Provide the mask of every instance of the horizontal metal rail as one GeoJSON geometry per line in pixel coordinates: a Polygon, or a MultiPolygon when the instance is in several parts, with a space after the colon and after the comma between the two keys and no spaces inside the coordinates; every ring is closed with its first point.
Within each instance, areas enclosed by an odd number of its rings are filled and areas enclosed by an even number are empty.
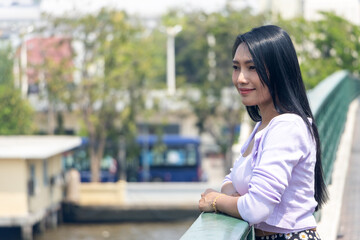
{"type": "Polygon", "coordinates": [[[322,160],[325,178],[328,185],[331,181],[331,176],[334,162],[341,135],[344,129],[347,114],[349,106],[353,99],[359,95],[360,91],[360,80],[354,77],[347,71],[339,71],[325,79],[312,90],[308,91],[308,96],[310,103],[318,129],[321,142],[322,160]]]}
{"type": "Polygon", "coordinates": [[[182,237],[181,240],[207,239],[224,239],[228,240],[235,239],[240,240],[255,239],[254,236],[253,228],[249,227],[248,223],[239,219],[228,216],[223,214],[209,213],[201,213],[201,214],[188,230],[182,237]]]}

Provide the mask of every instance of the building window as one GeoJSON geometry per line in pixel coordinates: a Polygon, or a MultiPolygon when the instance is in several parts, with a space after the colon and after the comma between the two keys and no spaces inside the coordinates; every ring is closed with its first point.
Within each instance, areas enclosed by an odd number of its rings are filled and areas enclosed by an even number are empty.
{"type": "Polygon", "coordinates": [[[31,164],[30,167],[30,178],[28,182],[28,192],[29,196],[33,196],[35,195],[36,183],[36,171],[35,171],[36,169],[34,164],[31,164]]]}
{"type": "Polygon", "coordinates": [[[48,169],[48,161],[49,160],[45,159],[43,161],[43,185],[46,186],[47,186],[49,182],[48,169]]]}

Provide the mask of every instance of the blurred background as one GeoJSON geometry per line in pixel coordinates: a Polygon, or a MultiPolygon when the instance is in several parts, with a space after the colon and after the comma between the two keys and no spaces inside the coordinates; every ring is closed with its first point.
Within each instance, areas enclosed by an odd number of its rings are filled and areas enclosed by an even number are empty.
{"type": "Polygon", "coordinates": [[[197,203],[202,191],[208,187],[219,189],[223,178],[229,171],[240,150],[241,144],[248,135],[251,127],[239,97],[231,82],[232,62],[232,45],[237,35],[264,24],[274,24],[283,27],[292,37],[298,54],[304,81],[308,90],[312,89],[322,80],[337,70],[346,69],[358,76],[360,47],[360,1],[356,0],[269,0],[187,0],[120,1],[112,0],[1,0],[0,5],[0,204],[0,239],[13,239],[179,239],[198,216],[197,203]]]}

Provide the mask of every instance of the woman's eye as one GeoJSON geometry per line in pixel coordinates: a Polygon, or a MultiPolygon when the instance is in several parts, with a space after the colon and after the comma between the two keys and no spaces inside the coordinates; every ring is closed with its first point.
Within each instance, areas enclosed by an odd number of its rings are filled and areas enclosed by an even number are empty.
{"type": "Polygon", "coordinates": [[[232,66],[234,70],[238,70],[240,68],[238,66],[234,65],[232,66]]]}
{"type": "Polygon", "coordinates": [[[249,66],[249,70],[255,70],[257,68],[254,66],[249,66]]]}

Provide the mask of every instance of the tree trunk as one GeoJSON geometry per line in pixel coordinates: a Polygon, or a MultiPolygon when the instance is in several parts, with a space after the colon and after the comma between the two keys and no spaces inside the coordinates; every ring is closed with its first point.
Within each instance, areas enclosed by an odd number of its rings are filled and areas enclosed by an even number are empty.
{"type": "Polygon", "coordinates": [[[93,146],[89,148],[91,149],[90,150],[91,172],[91,182],[100,182],[100,159],[98,159],[98,154],[97,156],[96,151],[93,146]]]}
{"type": "Polygon", "coordinates": [[[124,138],[125,137],[120,137],[119,144],[118,161],[119,165],[118,166],[118,170],[119,176],[118,180],[121,180],[126,181],[127,178],[126,173],[126,142],[124,138]]]}
{"type": "Polygon", "coordinates": [[[54,133],[54,117],[55,119],[54,115],[55,115],[54,107],[51,101],[48,98],[48,104],[47,121],[48,119],[47,124],[47,134],[49,135],[53,135],[54,133]]]}
{"type": "Polygon", "coordinates": [[[94,182],[100,182],[101,180],[101,161],[103,157],[106,142],[105,131],[103,128],[100,136],[97,136],[92,139],[90,145],[92,149],[90,149],[91,169],[91,181],[94,182]],[[98,140],[98,141],[95,140],[99,139],[98,140]]]}
{"type": "Polygon", "coordinates": [[[65,134],[64,121],[64,113],[61,111],[57,111],[56,116],[56,134],[60,135],[65,134]]]}

